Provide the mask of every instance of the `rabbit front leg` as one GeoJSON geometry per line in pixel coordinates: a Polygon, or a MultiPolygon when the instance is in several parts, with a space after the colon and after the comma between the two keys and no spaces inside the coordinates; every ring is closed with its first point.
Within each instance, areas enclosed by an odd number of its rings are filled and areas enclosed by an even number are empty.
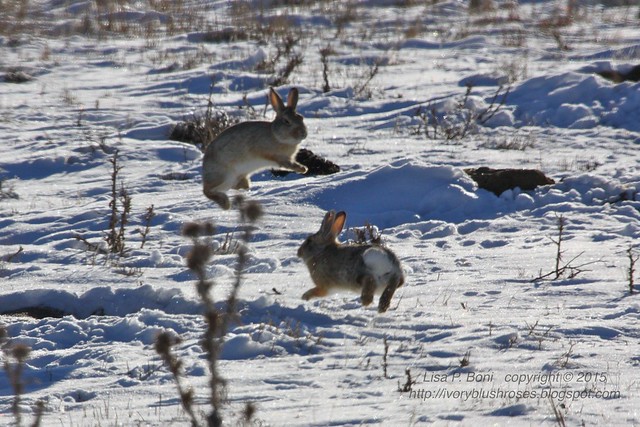
{"type": "Polygon", "coordinates": [[[302,174],[306,173],[309,169],[307,167],[297,162],[293,159],[282,156],[268,156],[268,160],[274,161],[276,163],[281,167],[287,170],[290,170],[302,174]]]}

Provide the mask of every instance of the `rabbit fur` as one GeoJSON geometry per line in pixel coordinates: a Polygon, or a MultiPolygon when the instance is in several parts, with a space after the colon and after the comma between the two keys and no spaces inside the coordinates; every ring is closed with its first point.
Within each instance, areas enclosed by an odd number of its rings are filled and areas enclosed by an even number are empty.
{"type": "Polygon", "coordinates": [[[350,290],[360,293],[362,304],[366,306],[372,303],[375,292],[383,292],[379,300],[378,311],[382,313],[388,309],[395,290],[404,283],[404,275],[399,260],[392,251],[379,245],[369,244],[340,244],[337,239],[346,221],[346,212],[328,211],[325,216],[318,232],[308,237],[300,247],[297,254],[304,261],[308,268],[315,287],[306,291],[302,296],[304,300],[326,296],[331,290],[350,290]]]}
{"type": "Polygon", "coordinates": [[[296,112],[299,91],[293,87],[289,92],[286,105],[274,89],[270,87],[269,100],[276,114],[274,121],[250,121],[241,123],[226,129],[215,138],[206,148],[203,160],[203,192],[205,196],[214,201],[224,209],[230,209],[230,202],[226,192],[230,189],[250,189],[250,175],[259,171],[272,168],[278,168],[305,174],[307,168],[294,160],[299,145],[307,136],[307,130],[301,115],[296,112]]]}

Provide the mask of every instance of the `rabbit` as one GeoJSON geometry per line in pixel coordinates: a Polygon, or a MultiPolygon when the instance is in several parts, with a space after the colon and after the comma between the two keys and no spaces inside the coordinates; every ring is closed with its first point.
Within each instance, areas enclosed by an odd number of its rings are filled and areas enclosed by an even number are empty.
{"type": "Polygon", "coordinates": [[[332,210],[326,213],[320,228],[318,232],[308,237],[299,248],[297,254],[304,261],[308,268],[315,287],[305,292],[301,297],[305,300],[326,296],[332,289],[343,289],[355,291],[361,294],[361,301],[364,306],[368,306],[373,301],[374,293],[381,291],[378,308],[380,314],[388,310],[394,291],[403,284],[405,279],[399,260],[392,251],[379,245],[371,244],[340,244],[337,238],[344,226],[346,218],[346,212],[336,212],[332,210]]]}
{"type": "Polygon", "coordinates": [[[203,194],[226,210],[231,206],[229,199],[225,192],[230,189],[250,189],[250,175],[259,171],[276,167],[299,173],[306,173],[307,167],[295,161],[298,146],[307,136],[307,129],[300,114],[296,112],[299,91],[293,87],[289,92],[286,106],[274,89],[270,87],[269,100],[277,116],[272,122],[262,121],[250,121],[241,123],[228,128],[221,133],[207,146],[203,159],[203,194]]]}

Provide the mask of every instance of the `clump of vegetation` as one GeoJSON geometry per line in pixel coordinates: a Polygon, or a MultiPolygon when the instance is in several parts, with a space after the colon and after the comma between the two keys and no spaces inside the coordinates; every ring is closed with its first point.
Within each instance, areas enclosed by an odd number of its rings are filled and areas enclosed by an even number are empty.
{"type": "Polygon", "coordinates": [[[515,132],[511,135],[500,137],[492,137],[478,146],[482,148],[500,150],[506,150],[523,151],[535,147],[536,143],[535,135],[530,131],[527,135],[519,132],[515,132]]]}
{"type": "MultiPolygon", "coordinates": [[[[262,215],[262,209],[259,204],[237,197],[233,203],[238,209],[242,233],[241,242],[235,251],[237,258],[234,284],[224,303],[216,304],[211,295],[215,283],[207,278],[206,267],[214,254],[211,237],[215,232],[215,227],[211,222],[187,224],[183,230],[183,235],[191,240],[193,246],[186,258],[187,266],[197,277],[196,290],[203,304],[203,314],[206,326],[202,343],[209,370],[209,412],[201,419],[194,403],[195,391],[183,384],[183,362],[173,353],[173,347],[180,342],[179,338],[167,332],[160,334],[157,338],[155,348],[174,378],[181,404],[189,418],[192,426],[201,426],[216,427],[224,425],[223,420],[227,382],[220,372],[219,361],[227,332],[231,324],[238,318],[237,305],[238,293],[243,280],[243,271],[247,261],[248,252],[247,245],[251,239],[253,227],[262,215]]],[[[248,424],[255,414],[255,406],[251,403],[246,403],[241,423],[248,424]]]]}
{"type": "Polygon", "coordinates": [[[378,228],[375,226],[367,222],[363,227],[356,227],[352,228],[354,235],[354,243],[361,244],[367,244],[382,245],[382,238],[378,228]]]}
{"type": "Polygon", "coordinates": [[[105,239],[109,252],[124,256],[126,247],[125,242],[125,228],[129,221],[132,200],[125,186],[122,182],[118,190],[118,175],[122,167],[118,162],[118,152],[117,150],[109,161],[112,166],[111,181],[111,197],[109,205],[110,209],[109,229],[105,239]]]}
{"type": "Polygon", "coordinates": [[[398,383],[398,391],[401,393],[408,393],[412,391],[413,389],[413,385],[417,384],[417,380],[412,377],[410,368],[405,368],[405,383],[401,386],[399,380],[398,383]]]}
{"type": "Polygon", "coordinates": [[[388,378],[388,361],[389,345],[388,340],[386,336],[384,336],[383,341],[384,348],[382,364],[383,372],[383,378],[388,378]]]}
{"type": "Polygon", "coordinates": [[[470,359],[471,353],[469,349],[464,355],[462,359],[459,360],[459,364],[461,368],[464,368],[469,366],[470,364],[470,359]]]}
{"type": "Polygon", "coordinates": [[[21,70],[10,70],[4,74],[4,81],[7,83],[15,83],[17,84],[29,82],[33,80],[33,76],[21,70]]]}
{"type": "Polygon", "coordinates": [[[354,92],[355,96],[367,99],[371,99],[373,96],[373,91],[371,87],[371,83],[378,74],[380,70],[380,66],[385,62],[385,59],[377,59],[368,66],[368,67],[356,82],[354,88],[354,92]]]}
{"type": "Polygon", "coordinates": [[[527,336],[533,338],[538,342],[538,350],[542,350],[542,346],[545,341],[550,339],[550,334],[554,326],[550,326],[542,330],[538,330],[539,320],[535,320],[537,321],[533,325],[529,325],[526,321],[525,323],[527,330],[527,336]]]}
{"type": "Polygon", "coordinates": [[[443,139],[447,141],[458,141],[473,133],[478,125],[482,125],[486,123],[499,112],[504,105],[511,88],[503,89],[502,85],[496,91],[487,108],[483,109],[477,109],[470,103],[470,97],[473,87],[472,85],[467,85],[465,94],[455,102],[453,111],[441,112],[431,105],[424,105],[417,108],[414,115],[418,120],[418,124],[411,132],[416,135],[423,135],[428,139],[443,139]]]}
{"type": "Polygon", "coordinates": [[[329,57],[335,54],[335,50],[329,45],[319,50],[322,66],[323,86],[322,90],[324,94],[331,90],[331,86],[329,80],[329,57]]]}
{"type": "Polygon", "coordinates": [[[141,236],[141,243],[140,248],[143,249],[146,243],[147,237],[150,231],[151,223],[156,215],[154,211],[154,206],[152,203],[147,209],[143,216],[143,227],[138,229],[138,231],[141,236]]]}
{"type": "Polygon", "coordinates": [[[0,179],[0,201],[4,199],[17,199],[19,198],[18,194],[14,191],[13,186],[4,184],[8,181],[5,179],[0,179]]]}
{"type": "Polygon", "coordinates": [[[230,117],[226,112],[215,108],[212,100],[213,90],[212,84],[210,91],[206,110],[204,114],[200,114],[194,113],[192,117],[180,122],[173,127],[169,139],[177,141],[190,143],[195,145],[203,152],[210,143],[223,131],[227,128],[239,123],[240,119],[230,117]]]}
{"type": "Polygon", "coordinates": [[[2,277],[7,274],[6,273],[7,267],[6,269],[6,264],[9,263],[13,262],[13,260],[17,258],[20,254],[22,254],[24,250],[23,246],[19,246],[19,248],[15,251],[11,253],[1,256],[0,257],[0,277],[2,277]]]}
{"type": "Polygon", "coordinates": [[[264,72],[272,75],[269,82],[269,86],[279,86],[288,83],[290,78],[293,73],[303,62],[303,56],[300,44],[302,37],[300,33],[288,29],[288,26],[286,30],[278,34],[280,37],[275,38],[274,47],[274,51],[270,56],[256,66],[257,71],[264,72]]]}
{"type": "Polygon", "coordinates": [[[468,5],[470,13],[474,13],[489,12],[495,10],[495,5],[493,0],[470,0],[468,5]]]}
{"type": "MultiPolygon", "coordinates": [[[[118,177],[123,167],[120,163],[119,151],[115,150],[112,157],[108,159],[110,166],[110,189],[108,225],[104,238],[104,245],[92,242],[80,235],[75,236],[76,240],[83,242],[88,250],[95,255],[104,255],[108,261],[111,254],[121,258],[126,256],[130,248],[127,245],[127,234],[132,211],[132,197],[124,184],[118,177]]],[[[146,244],[151,228],[151,222],[155,216],[154,205],[150,205],[142,217],[142,226],[133,231],[141,235],[141,249],[146,244]]],[[[123,270],[126,275],[137,275],[139,269],[123,270]]]]}
{"type": "Polygon", "coordinates": [[[230,43],[240,41],[244,41],[248,40],[250,36],[246,30],[242,28],[230,27],[227,27],[219,29],[210,29],[203,34],[202,39],[204,42],[211,43],[230,43]]]}

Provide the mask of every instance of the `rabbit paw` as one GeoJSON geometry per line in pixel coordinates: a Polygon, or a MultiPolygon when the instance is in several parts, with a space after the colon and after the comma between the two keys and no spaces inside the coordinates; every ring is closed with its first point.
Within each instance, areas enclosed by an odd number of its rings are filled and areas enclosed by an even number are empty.
{"type": "Polygon", "coordinates": [[[308,172],[308,168],[305,166],[301,164],[295,164],[294,167],[294,171],[301,174],[304,174],[308,172]]]}
{"type": "Polygon", "coordinates": [[[302,296],[302,299],[307,301],[313,298],[321,297],[326,296],[328,292],[326,289],[316,287],[306,291],[302,296]]]}
{"type": "Polygon", "coordinates": [[[222,192],[216,192],[208,195],[208,198],[213,201],[217,203],[221,208],[225,210],[229,210],[231,206],[230,200],[226,194],[222,192]]]}

